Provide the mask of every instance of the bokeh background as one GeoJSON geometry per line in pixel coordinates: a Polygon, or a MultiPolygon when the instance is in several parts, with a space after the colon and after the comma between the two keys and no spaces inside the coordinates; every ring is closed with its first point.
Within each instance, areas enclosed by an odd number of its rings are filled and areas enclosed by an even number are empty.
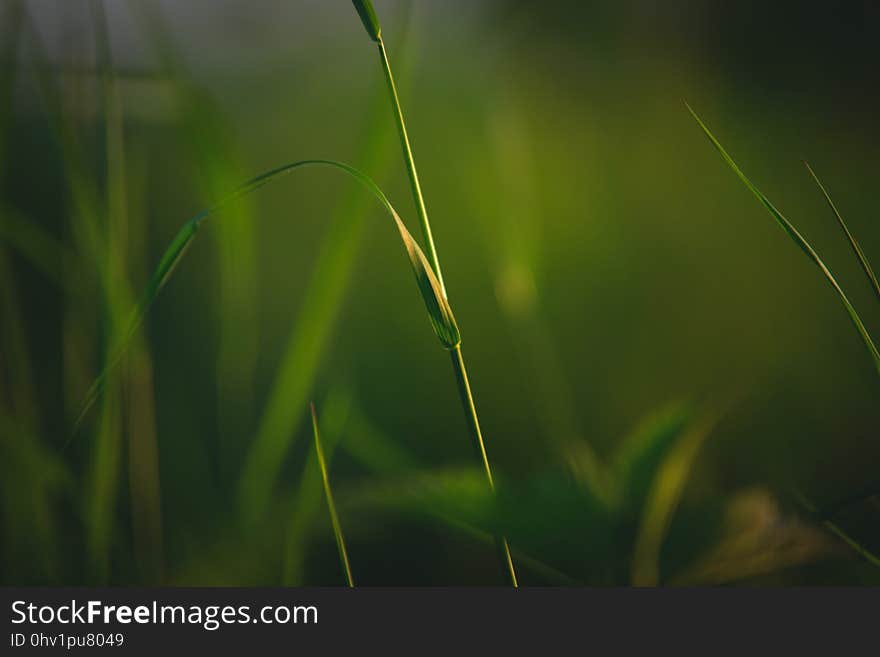
{"type": "Polygon", "coordinates": [[[256,174],[286,162],[313,157],[337,159],[361,168],[379,183],[418,237],[416,219],[375,49],[349,2],[214,0],[112,2],[3,0],[0,106],[0,467],[3,584],[344,584],[313,452],[308,402],[315,400],[356,584],[504,584],[490,539],[494,531],[509,535],[522,584],[878,584],[880,570],[837,534],[871,551],[879,548],[880,379],[833,291],[720,159],[684,107],[688,100],[750,176],[810,240],[830,265],[874,334],[880,336],[880,306],[801,159],[811,161],[870,258],[880,262],[877,68],[880,63],[880,9],[872,2],[464,2],[375,1],[394,69],[499,491],[491,500],[477,469],[446,355],[433,336],[393,225],[357,183],[327,168],[297,171],[211,216],[157,301],[98,401],[75,432],[74,422],[152,269],[182,223],[256,174]]]}

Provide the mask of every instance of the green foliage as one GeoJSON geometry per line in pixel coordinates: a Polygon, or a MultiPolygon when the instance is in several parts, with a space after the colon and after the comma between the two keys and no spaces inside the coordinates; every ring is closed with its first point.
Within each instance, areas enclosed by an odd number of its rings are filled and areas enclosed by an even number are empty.
{"type": "Polygon", "coordinates": [[[703,131],[728,165],[773,217],[781,228],[817,267],[834,290],[845,308],[853,324],[867,347],[878,373],[880,373],[880,353],[867,331],[859,315],[830,270],[809,243],[756,186],[749,180],[715,137],[690,106],[686,106],[703,131]]]}
{"type": "Polygon", "coordinates": [[[693,414],[690,407],[683,403],[675,403],[647,417],[632,434],[623,440],[611,466],[612,480],[615,484],[617,502],[628,516],[633,517],[640,513],[646,501],[654,478],[668,454],[687,426],[693,414]]]}

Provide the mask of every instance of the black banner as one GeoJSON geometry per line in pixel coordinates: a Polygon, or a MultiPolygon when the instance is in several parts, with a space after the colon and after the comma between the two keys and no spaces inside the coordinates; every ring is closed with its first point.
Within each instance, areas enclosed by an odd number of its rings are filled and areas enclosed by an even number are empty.
{"type": "Polygon", "coordinates": [[[5,630],[0,655],[30,652],[126,654],[197,649],[260,650],[276,647],[287,651],[365,649],[413,653],[441,649],[471,653],[476,649],[518,652],[526,648],[556,652],[617,651],[659,648],[764,652],[772,647],[788,651],[801,647],[841,651],[875,642],[879,589],[693,589],[527,589],[477,588],[391,589],[241,588],[2,588],[5,630]]]}

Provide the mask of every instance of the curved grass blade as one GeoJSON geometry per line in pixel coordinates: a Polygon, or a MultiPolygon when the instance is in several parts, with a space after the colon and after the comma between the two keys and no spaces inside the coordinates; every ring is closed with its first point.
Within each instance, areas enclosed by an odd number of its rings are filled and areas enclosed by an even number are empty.
{"type": "Polygon", "coordinates": [[[75,429],[79,427],[95,400],[100,396],[109,375],[123,355],[130,340],[141,324],[145,315],[179,263],[194,239],[203,221],[225,205],[247,194],[300,167],[320,165],[332,167],[346,172],[367,188],[380,202],[395,221],[406,249],[434,329],[444,346],[452,342],[452,349],[458,342],[458,329],[448,302],[422,251],[410,234],[397,213],[385,195],[372,179],[353,167],[337,161],[320,159],[310,159],[286,164],[270,170],[253,178],[209,209],[203,211],[186,222],[164,253],[145,290],[132,312],[126,329],[119,339],[103,371],[91,386],[75,424],[75,429]]]}
{"type": "Polygon", "coordinates": [[[820,181],[808,162],[804,161],[806,168],[818,186],[835,216],[840,226],[848,240],[861,266],[869,280],[878,299],[880,299],[880,284],[876,276],[859,244],[846,225],[842,216],[835,205],[825,187],[820,181]]]}
{"type": "Polygon", "coordinates": [[[860,317],[830,270],[807,241],[770,201],[745,175],[689,104],[685,103],[691,114],[725,161],[748,188],[771,214],[780,226],[792,240],[820,270],[839,297],[870,353],[876,369],[880,374],[880,353],[867,331],[860,317]]]}
{"type": "Polygon", "coordinates": [[[333,530],[347,582],[349,587],[353,588],[354,584],[350,564],[340,523],[336,509],[329,480],[328,471],[319,433],[317,416],[313,402],[310,406],[313,432],[317,458],[322,477],[324,490],[326,497],[333,530]]]}

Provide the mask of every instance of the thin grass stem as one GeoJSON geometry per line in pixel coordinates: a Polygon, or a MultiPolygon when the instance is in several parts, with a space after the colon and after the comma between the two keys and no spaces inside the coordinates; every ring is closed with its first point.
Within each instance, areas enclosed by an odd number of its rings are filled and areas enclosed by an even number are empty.
{"type": "Polygon", "coordinates": [[[829,268],[810,244],[793,225],[755,185],[744,173],[705,124],[690,106],[685,102],[687,108],[704,133],[717,150],[723,159],[734,172],[741,181],[770,213],[777,223],[790,238],[820,270],[827,281],[834,289],[870,354],[876,370],[880,374],[880,352],[870,336],[861,318],[829,268]]]}
{"type": "Polygon", "coordinates": [[[835,216],[840,226],[848,240],[862,268],[869,280],[879,301],[880,299],[880,283],[877,278],[858,242],[850,231],[828,192],[808,162],[804,161],[806,167],[811,176],[818,186],[835,216]]]}

